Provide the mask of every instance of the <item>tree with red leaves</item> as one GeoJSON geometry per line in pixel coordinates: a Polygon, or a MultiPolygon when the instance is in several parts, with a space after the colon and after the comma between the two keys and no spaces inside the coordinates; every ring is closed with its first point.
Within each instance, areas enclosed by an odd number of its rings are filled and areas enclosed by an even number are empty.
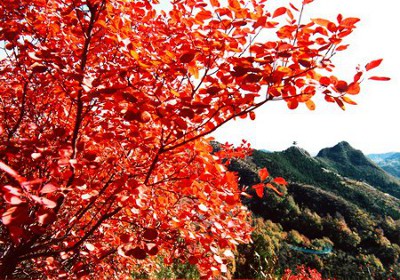
{"type": "Polygon", "coordinates": [[[282,276],[282,280],[323,280],[322,276],[321,275],[316,269],[312,269],[308,267],[303,266],[299,266],[296,270],[297,273],[293,273],[290,269],[286,269],[284,275],[282,276]]]}
{"type": "MultiPolygon", "coordinates": [[[[248,146],[213,153],[207,136],[225,123],[237,117],[255,118],[254,110],[272,100],[283,100],[291,110],[303,103],[312,111],[315,107],[312,96],[319,94],[344,109],[345,103],[355,104],[348,96],[358,94],[363,74],[381,64],[379,59],[357,69],[353,80],[345,81],[327,73],[333,68],[332,56],[348,47],[343,40],[352,32],[358,19],[339,16],[333,21],[318,18],[306,23],[300,22],[302,9],[311,1],[294,1],[288,6],[270,11],[263,0],[194,1],[190,0],[172,1],[168,11],[160,10],[157,1],[101,0],[11,0],[0,3],[0,43],[1,51],[0,74],[0,275],[5,278],[30,277],[92,277],[95,273],[110,278],[120,278],[129,274],[138,262],[149,271],[156,269],[155,258],[162,256],[166,264],[177,258],[195,265],[206,278],[226,275],[236,245],[250,240],[249,212],[241,205],[240,197],[245,190],[238,188],[236,175],[226,170],[227,158],[247,155],[248,146]],[[272,34],[267,41],[262,39],[264,33],[272,34]]],[[[258,195],[262,196],[264,187],[272,188],[286,181],[281,178],[267,184],[262,182],[255,187],[258,195]]],[[[264,180],[269,174],[263,170],[259,176],[264,180]]],[[[388,78],[372,76],[372,80],[384,80],[388,78]]]]}

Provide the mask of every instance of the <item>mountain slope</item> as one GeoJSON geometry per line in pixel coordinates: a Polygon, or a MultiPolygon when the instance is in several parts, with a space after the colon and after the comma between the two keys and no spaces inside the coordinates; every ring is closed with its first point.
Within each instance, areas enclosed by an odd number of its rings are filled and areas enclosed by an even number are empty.
{"type": "MultiPolygon", "coordinates": [[[[399,204],[398,200],[388,196],[378,189],[372,187],[359,177],[355,177],[352,173],[347,173],[348,177],[342,174],[336,169],[332,168],[331,164],[327,164],[326,161],[322,161],[318,158],[311,157],[306,151],[296,147],[292,147],[282,152],[266,153],[258,151],[254,151],[251,159],[259,168],[267,167],[272,176],[281,176],[292,182],[317,186],[322,189],[326,190],[354,203],[359,207],[376,215],[387,215],[389,212],[395,219],[400,218],[399,204]]],[[[358,174],[362,174],[362,168],[357,164],[358,174]]],[[[377,167],[369,167],[370,162],[366,162],[367,170],[377,167]]],[[[380,169],[380,175],[385,177],[385,172],[380,169]]],[[[395,185],[395,187],[400,187],[400,185],[395,185]]],[[[347,165],[352,165],[347,162],[347,165]]]]}
{"type": "Polygon", "coordinates": [[[316,158],[335,170],[342,175],[357,180],[364,181],[386,193],[390,194],[400,199],[400,180],[390,175],[368,158],[359,150],[357,150],[352,147],[346,142],[340,142],[334,147],[322,149],[318,154],[316,158]]]}
{"type": "MultiPolygon", "coordinates": [[[[248,159],[232,161],[230,169],[238,172],[241,186],[251,186],[259,182],[257,170],[266,167],[273,177],[282,176],[290,183],[287,187],[280,187],[284,195],[280,196],[266,189],[264,198],[257,197],[251,187],[247,191],[254,196],[250,199],[246,198],[244,202],[254,214],[265,219],[265,223],[256,222],[255,228],[266,227],[259,236],[256,231],[254,239],[258,241],[239,252],[246,252],[246,258],[255,258],[267,249],[269,258],[277,259],[270,271],[288,268],[294,269],[301,264],[317,269],[326,277],[341,279],[369,279],[372,274],[375,279],[400,279],[400,199],[381,191],[389,188],[388,182],[393,183],[392,189],[399,187],[395,180],[363,155],[360,151],[353,149],[348,143],[342,142],[334,149],[325,149],[315,158],[301,148],[293,147],[281,152],[267,153],[256,149],[248,159]],[[364,177],[371,173],[385,180],[385,184],[376,187],[364,177]],[[333,247],[333,252],[327,255],[307,254],[303,252],[321,251],[333,247]],[[292,248],[305,248],[299,251],[292,248]],[[258,254],[250,256],[253,251],[258,254]]],[[[248,268],[244,262],[237,270],[244,272],[258,264],[251,264],[248,268]]],[[[237,276],[246,276],[238,272],[237,276]]],[[[272,264],[265,263],[266,268],[272,264]]]]}

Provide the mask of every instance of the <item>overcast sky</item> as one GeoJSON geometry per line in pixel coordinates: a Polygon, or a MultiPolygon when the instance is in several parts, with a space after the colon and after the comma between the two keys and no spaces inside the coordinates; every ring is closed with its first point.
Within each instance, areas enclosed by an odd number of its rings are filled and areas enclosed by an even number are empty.
{"type": "MultiPolygon", "coordinates": [[[[311,18],[320,18],[335,19],[338,13],[342,13],[344,17],[358,17],[362,20],[357,24],[357,28],[349,38],[350,46],[348,50],[340,53],[333,59],[337,66],[335,73],[338,77],[350,80],[354,74],[354,70],[357,64],[365,65],[369,61],[380,58],[384,59],[383,64],[372,74],[391,77],[391,81],[386,82],[370,81],[364,81],[362,85],[362,92],[353,99],[357,102],[357,106],[347,105],[347,110],[343,111],[334,104],[318,101],[316,111],[308,111],[304,105],[293,111],[289,110],[284,102],[272,102],[256,111],[257,117],[255,121],[245,120],[238,120],[230,123],[221,128],[213,135],[218,141],[238,144],[243,139],[248,140],[254,148],[265,149],[273,151],[286,149],[295,141],[312,154],[316,154],[321,148],[332,146],[345,139],[354,147],[361,150],[365,153],[377,153],[395,151],[400,152],[400,112],[399,73],[400,63],[399,32],[400,24],[398,15],[400,3],[396,0],[382,0],[378,1],[366,0],[317,0],[308,6],[303,20],[311,18]]],[[[266,3],[274,4],[285,2],[281,0],[271,0],[266,3]]],[[[291,1],[296,4],[301,1],[291,1]]]]}

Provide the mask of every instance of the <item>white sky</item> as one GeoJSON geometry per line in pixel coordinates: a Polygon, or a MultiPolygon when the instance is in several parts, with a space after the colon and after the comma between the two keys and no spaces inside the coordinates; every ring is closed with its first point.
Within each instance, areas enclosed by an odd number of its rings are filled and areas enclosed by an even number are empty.
{"type": "MultiPolygon", "coordinates": [[[[295,141],[312,154],[316,154],[321,148],[332,146],[343,140],[347,141],[354,147],[361,150],[365,153],[377,153],[393,151],[400,151],[400,132],[399,128],[400,114],[400,87],[399,70],[400,66],[399,33],[400,24],[398,14],[400,3],[396,0],[382,0],[378,1],[366,0],[317,0],[308,6],[303,19],[318,18],[336,19],[336,14],[341,13],[345,17],[357,17],[362,20],[357,24],[357,28],[348,39],[350,46],[347,50],[339,53],[333,59],[337,66],[335,74],[348,80],[352,79],[357,64],[365,65],[369,61],[380,58],[385,59],[380,67],[371,71],[374,75],[391,77],[391,81],[385,82],[364,80],[361,93],[353,98],[358,104],[357,106],[347,105],[346,111],[342,111],[336,104],[318,101],[316,111],[310,111],[302,106],[293,111],[288,109],[285,102],[272,102],[256,111],[257,117],[255,121],[245,120],[237,120],[227,124],[221,128],[213,135],[218,141],[239,144],[243,138],[248,140],[254,148],[265,149],[273,151],[286,149],[295,141]]],[[[271,0],[267,2],[274,5],[287,2],[282,0],[271,0]]],[[[300,0],[295,0],[291,2],[298,4],[300,0]]]]}

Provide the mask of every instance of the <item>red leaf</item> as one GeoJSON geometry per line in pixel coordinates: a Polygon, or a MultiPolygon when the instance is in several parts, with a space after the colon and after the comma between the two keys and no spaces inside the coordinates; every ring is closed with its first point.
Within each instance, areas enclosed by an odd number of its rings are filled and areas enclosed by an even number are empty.
{"type": "Polygon", "coordinates": [[[47,67],[43,65],[36,62],[31,66],[31,68],[33,73],[42,73],[46,71],[47,71],[47,67]]]}
{"type": "Polygon", "coordinates": [[[296,7],[291,3],[289,3],[290,7],[297,12],[299,12],[299,9],[296,7]]]}
{"type": "Polygon", "coordinates": [[[278,184],[282,185],[286,185],[285,186],[289,184],[287,182],[284,178],[280,177],[275,177],[273,181],[278,184]]]}
{"type": "Polygon", "coordinates": [[[363,72],[357,72],[354,77],[353,81],[356,82],[358,82],[362,76],[363,74],[363,72]]]}
{"type": "Polygon", "coordinates": [[[350,84],[349,83],[348,89],[347,87],[346,93],[356,95],[354,94],[358,94],[360,91],[360,87],[359,83],[355,82],[354,82],[350,84]]]}
{"type": "Polygon", "coordinates": [[[306,68],[309,68],[311,66],[311,62],[307,60],[303,59],[299,59],[298,61],[300,65],[301,65],[306,68]]]}
{"type": "Polygon", "coordinates": [[[130,256],[132,256],[137,259],[141,260],[145,259],[147,255],[146,251],[138,247],[133,248],[125,252],[125,255],[130,256]]]}
{"type": "Polygon", "coordinates": [[[210,1],[212,6],[216,7],[220,7],[220,4],[218,0],[212,0],[210,1]]]}
{"type": "Polygon", "coordinates": [[[342,51],[347,49],[349,45],[347,44],[345,45],[341,45],[336,48],[336,51],[342,51]]]}
{"type": "Polygon", "coordinates": [[[211,12],[206,10],[203,10],[201,11],[197,14],[195,18],[197,19],[195,20],[203,21],[211,18],[212,17],[212,13],[211,12]]]}
{"type": "Polygon", "coordinates": [[[217,94],[220,90],[221,92],[221,88],[217,86],[212,86],[208,88],[207,88],[206,92],[212,95],[217,94]]]}
{"type": "Polygon", "coordinates": [[[234,10],[239,10],[241,9],[241,5],[240,5],[239,1],[235,0],[228,0],[228,3],[230,7],[234,10]]]}
{"type": "Polygon", "coordinates": [[[355,23],[359,22],[360,20],[359,18],[349,17],[351,18],[347,18],[341,21],[340,24],[342,26],[349,27],[353,27],[355,23]]]}
{"type": "Polygon", "coordinates": [[[267,169],[265,168],[261,169],[260,169],[258,173],[259,176],[261,181],[264,181],[269,175],[269,173],[267,169]]]}
{"type": "Polygon", "coordinates": [[[192,61],[194,59],[195,55],[195,53],[193,52],[189,52],[184,54],[180,57],[180,62],[184,63],[188,63],[192,61]]]}
{"type": "Polygon", "coordinates": [[[330,85],[331,81],[332,80],[328,77],[322,76],[324,77],[321,77],[319,81],[321,85],[325,86],[325,87],[330,85]]]}
{"type": "Polygon", "coordinates": [[[286,14],[287,8],[283,7],[279,7],[281,8],[277,8],[274,12],[273,14],[273,18],[283,15],[285,12],[286,14]]]}
{"type": "Polygon", "coordinates": [[[248,74],[244,79],[244,82],[247,83],[256,83],[260,81],[262,77],[262,75],[259,75],[251,73],[252,74],[248,74]]]}
{"type": "Polygon", "coordinates": [[[350,98],[346,96],[342,96],[342,100],[347,103],[353,105],[357,105],[357,103],[350,98]]]}
{"type": "Polygon", "coordinates": [[[232,73],[232,76],[236,77],[240,77],[245,75],[246,73],[247,75],[248,69],[245,68],[241,66],[235,66],[234,68],[234,72],[230,72],[232,73]]]}
{"type": "Polygon", "coordinates": [[[121,242],[126,243],[128,243],[130,241],[130,237],[131,237],[129,234],[123,233],[120,235],[120,238],[121,242]]]}
{"type": "Polygon", "coordinates": [[[327,27],[329,31],[333,32],[331,33],[336,32],[337,28],[337,27],[333,22],[329,22],[327,27]]]}
{"type": "Polygon", "coordinates": [[[337,19],[338,23],[340,24],[340,23],[343,19],[343,18],[342,14],[338,14],[337,19]]]}
{"type": "Polygon", "coordinates": [[[148,230],[147,228],[143,234],[143,238],[151,241],[156,239],[158,236],[158,232],[157,230],[152,228],[148,228],[148,230]]]}
{"type": "Polygon", "coordinates": [[[264,193],[264,184],[259,184],[252,186],[253,190],[254,188],[258,197],[262,198],[264,193]]]}
{"type": "Polygon", "coordinates": [[[192,265],[196,265],[198,262],[198,258],[194,256],[190,256],[188,259],[188,262],[192,265]]]}
{"type": "Polygon", "coordinates": [[[382,81],[388,81],[392,79],[388,77],[372,76],[368,78],[371,80],[382,81]]]}
{"type": "Polygon", "coordinates": [[[288,100],[287,103],[288,108],[294,110],[292,109],[296,109],[298,106],[298,101],[295,99],[292,98],[288,100]]]}
{"type": "Polygon", "coordinates": [[[44,185],[40,192],[41,194],[45,194],[55,192],[57,189],[57,187],[52,184],[48,183],[50,184],[46,184],[45,187],[44,185]]]}
{"type": "Polygon", "coordinates": [[[341,80],[340,82],[339,80],[335,86],[336,89],[340,92],[346,92],[347,88],[348,90],[348,86],[347,82],[341,80]]]}
{"type": "Polygon", "coordinates": [[[368,71],[379,66],[381,63],[383,59],[376,59],[378,60],[374,60],[368,63],[368,65],[367,63],[365,67],[366,71],[368,71]]]}
{"type": "Polygon", "coordinates": [[[264,26],[266,23],[267,18],[264,16],[263,16],[259,18],[258,19],[256,23],[254,23],[253,27],[256,28],[262,26],[264,26]]]}

